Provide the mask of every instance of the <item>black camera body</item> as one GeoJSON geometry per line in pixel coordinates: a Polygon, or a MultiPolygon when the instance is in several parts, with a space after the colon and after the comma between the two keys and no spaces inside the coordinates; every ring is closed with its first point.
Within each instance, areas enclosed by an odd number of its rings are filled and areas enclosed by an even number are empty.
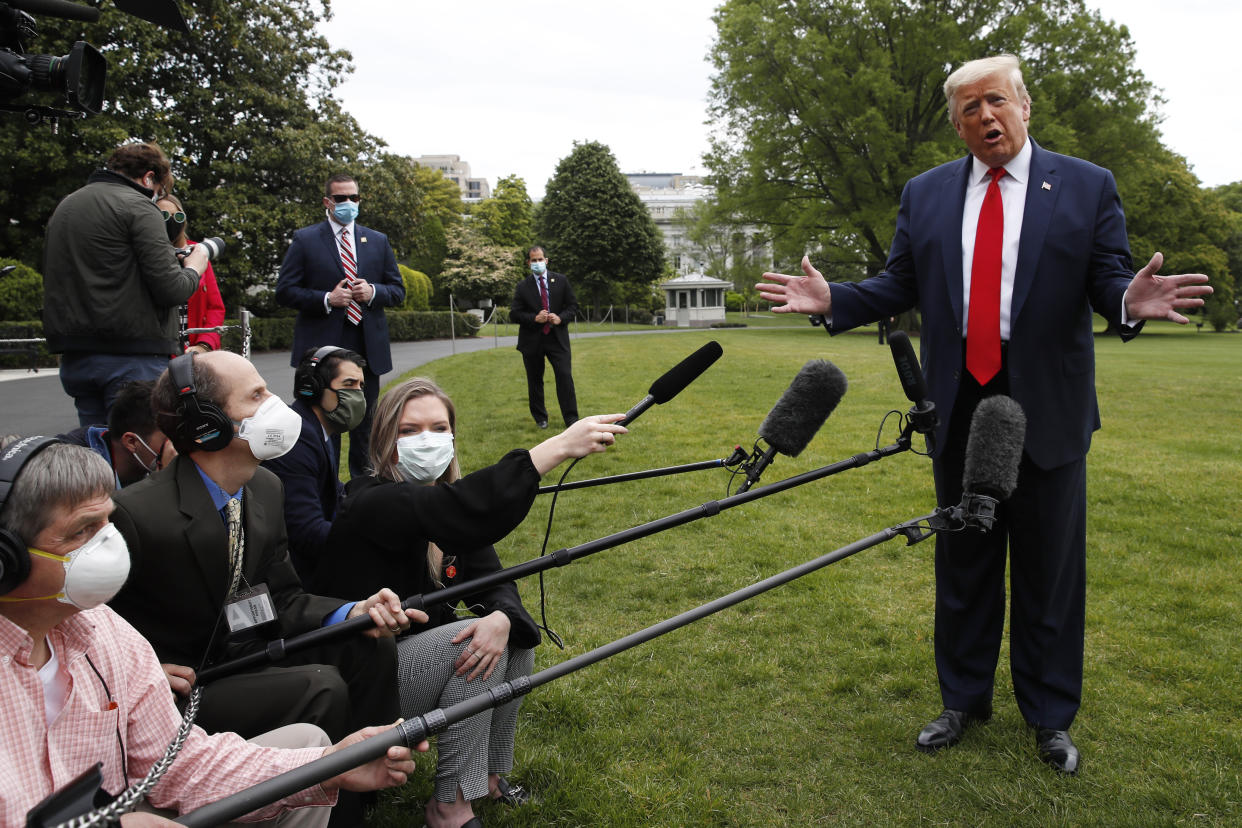
{"type": "MultiPolygon", "coordinates": [[[[25,44],[37,36],[37,24],[32,13],[42,13],[65,19],[93,22],[99,19],[99,8],[80,5],[69,0],[0,0],[0,110],[25,112],[28,120],[34,123],[46,118],[78,118],[102,112],[107,64],[99,50],[84,41],[76,42],[67,56],[25,54],[25,44]],[[16,104],[11,102],[32,90],[59,93],[69,108],[64,109],[32,104],[16,104]]],[[[175,0],[116,0],[118,9],[173,30],[188,33],[188,29],[175,0]]]]}

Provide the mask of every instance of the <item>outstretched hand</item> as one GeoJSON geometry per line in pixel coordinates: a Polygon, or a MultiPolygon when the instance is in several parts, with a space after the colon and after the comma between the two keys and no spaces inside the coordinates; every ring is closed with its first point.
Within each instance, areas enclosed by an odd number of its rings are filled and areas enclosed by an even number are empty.
{"type": "Polygon", "coordinates": [[[800,263],[804,276],[793,276],[765,271],[762,277],[765,281],[755,285],[762,299],[776,305],[770,309],[776,313],[828,314],[831,310],[831,294],[828,284],[820,272],[811,265],[809,258],[805,255],[800,263]]]}
{"type": "Polygon", "coordinates": [[[1213,293],[1213,288],[1206,284],[1208,276],[1201,274],[1184,274],[1161,276],[1156,274],[1163,263],[1163,253],[1156,252],[1147,265],[1138,272],[1131,282],[1126,294],[1126,312],[1130,320],[1166,320],[1186,325],[1189,320],[1175,310],[1201,307],[1205,303],[1203,297],[1213,293]]]}
{"type": "Polygon", "coordinates": [[[628,433],[626,427],[616,424],[626,415],[619,414],[585,416],[559,434],[544,441],[530,450],[531,460],[541,476],[568,458],[580,458],[592,453],[604,451],[614,443],[617,435],[628,433]]]}

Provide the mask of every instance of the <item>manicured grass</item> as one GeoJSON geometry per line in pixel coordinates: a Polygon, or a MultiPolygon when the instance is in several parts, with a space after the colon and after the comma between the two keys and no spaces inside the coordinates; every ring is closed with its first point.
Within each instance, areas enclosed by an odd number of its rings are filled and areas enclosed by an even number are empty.
{"type": "MultiPolygon", "coordinates": [[[[1084,703],[1073,732],[1085,761],[1078,778],[1060,778],[1036,760],[1032,739],[1013,703],[1006,647],[997,676],[996,717],[955,748],[930,758],[913,751],[914,734],[941,709],[932,656],[932,541],[908,548],[895,540],[533,691],[521,711],[514,778],[535,791],[537,802],[516,811],[484,805],[478,813],[491,826],[925,825],[1235,825],[1242,821],[1242,698],[1238,641],[1242,604],[1237,553],[1242,451],[1242,337],[1152,327],[1131,344],[1100,337],[1096,349],[1102,420],[1089,461],[1088,614],[1084,703]]],[[[548,621],[567,641],[563,652],[546,641],[537,652],[537,671],[934,508],[930,461],[908,452],[592,556],[546,574],[548,621]]],[[[652,380],[710,338],[724,346],[724,357],[676,399],[649,410],[611,452],[584,459],[570,474],[575,480],[726,456],[737,442],[749,448],[765,415],[807,358],[829,358],[848,375],[851,390],[798,459],[779,457],[763,478],[768,483],[868,450],[887,411],[907,408],[888,352],[871,335],[832,337],[809,327],[768,331],[718,331],[578,340],[573,349],[581,413],[623,411],[642,398],[652,380]]],[[[503,349],[455,356],[420,368],[443,385],[457,402],[462,465],[471,470],[546,437],[529,423],[520,357],[503,349]]],[[[562,493],[557,502],[549,550],[572,546],[724,496],[728,474],[716,470],[562,493]]],[[[427,755],[415,780],[384,798],[376,825],[420,825],[433,762],[427,755]]],[[[525,523],[497,548],[508,566],[539,555],[551,498],[541,495],[525,523]]],[[[538,619],[538,579],[519,582],[526,605],[538,619]]]]}

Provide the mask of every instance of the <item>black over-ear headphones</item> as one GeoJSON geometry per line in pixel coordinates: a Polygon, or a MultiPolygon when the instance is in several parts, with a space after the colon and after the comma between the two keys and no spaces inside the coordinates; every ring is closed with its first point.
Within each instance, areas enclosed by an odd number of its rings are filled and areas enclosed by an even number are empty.
{"type": "Polygon", "coordinates": [[[345,352],[346,348],[330,345],[319,348],[311,357],[308,365],[300,366],[295,382],[295,396],[300,399],[305,399],[312,403],[318,402],[320,395],[331,384],[331,378],[324,379],[320,366],[321,361],[335,352],[345,352]]]}
{"type": "MultiPolygon", "coordinates": [[[[0,454],[0,512],[2,512],[14,482],[27,462],[39,452],[48,446],[63,441],[55,437],[45,436],[34,436],[17,440],[0,454]]],[[[30,558],[26,541],[6,527],[0,527],[0,594],[7,594],[27,579],[30,572],[30,558]]]]}
{"type": "Polygon", "coordinates": [[[198,450],[211,452],[225,449],[234,438],[232,422],[217,405],[198,398],[193,378],[193,352],[178,356],[170,361],[168,369],[170,379],[178,396],[176,412],[177,422],[173,436],[178,444],[192,443],[198,450]]]}

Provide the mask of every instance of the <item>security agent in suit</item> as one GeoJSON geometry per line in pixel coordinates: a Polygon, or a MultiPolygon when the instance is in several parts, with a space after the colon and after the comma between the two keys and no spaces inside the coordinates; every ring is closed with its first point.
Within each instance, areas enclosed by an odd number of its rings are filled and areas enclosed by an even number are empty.
{"type": "Polygon", "coordinates": [[[365,361],[358,353],[334,346],[324,346],[306,353],[295,372],[293,409],[301,418],[301,430],[296,443],[287,454],[262,462],[263,467],[275,473],[284,485],[284,516],[292,563],[303,583],[311,585],[318,564],[327,552],[327,538],[345,490],[339,478],[339,461],[331,437],[358,425],[365,413],[364,382],[365,361]]]}
{"type": "MultiPolygon", "coordinates": [[[[290,365],[296,368],[306,350],[332,344],[361,354],[368,362],[364,372],[367,405],[365,418],[350,431],[349,471],[352,477],[366,473],[371,417],[380,387],[379,377],[393,369],[385,307],[402,305],[406,296],[393,251],[385,234],[356,223],[360,199],[357,182],[349,175],[339,174],[327,179],[323,201],[327,220],[296,231],[280,269],[276,289],[277,302],[298,310],[290,365]],[[352,255],[356,271],[351,281],[344,262],[352,255]]],[[[339,451],[339,435],[334,441],[339,451]]]]}
{"type": "Polygon", "coordinates": [[[1044,150],[1026,136],[1031,104],[1015,57],[1003,56],[966,63],[944,84],[951,121],[972,154],[911,179],[903,193],[896,232],[884,272],[856,284],[828,284],[804,257],[802,277],[765,273],[760,296],[782,305],[773,311],[820,314],[832,334],[918,306],[921,311],[923,367],[941,421],[933,439],[933,468],[940,505],[960,503],[965,443],[974,406],[984,397],[1007,393],[1024,406],[1027,430],[1017,489],[999,511],[1000,520],[990,532],[937,535],[935,648],[944,712],[919,733],[915,747],[928,753],[957,743],[967,727],[991,717],[994,676],[1004,622],[1004,578],[1007,543],[1011,570],[1011,668],[1018,707],[1035,732],[1039,756],[1061,772],[1076,773],[1081,756],[1068,733],[1081,699],[1085,601],[1085,455],[1099,422],[1094,383],[1092,311],[1102,314],[1129,339],[1138,334],[1141,319],[1165,319],[1186,324],[1176,309],[1197,307],[1211,290],[1202,274],[1158,276],[1161,253],[1134,275],[1121,207],[1111,173],[1088,163],[1044,150]],[[999,241],[999,334],[985,331],[987,297],[971,292],[980,235],[980,216],[995,169],[1004,219],[999,241]],[[991,354],[994,366],[972,372],[974,353],[991,354]]]}
{"type": "Polygon", "coordinates": [[[272,394],[250,362],[234,354],[223,351],[177,357],[158,381],[152,400],[161,426],[180,451],[170,467],[118,493],[113,520],[128,543],[133,565],[128,583],[110,604],[151,641],[176,691],[187,692],[194,679],[193,665],[224,662],[263,646],[265,639],[287,637],[367,612],[377,626],[363,637],[297,654],[274,666],[217,680],[205,688],[198,721],[208,731],[233,730],[247,736],[291,722],[311,721],[337,739],[368,721],[391,721],[396,718],[394,633],[427,616],[400,610],[399,598],[387,589],[353,604],[305,593],[288,558],[279,479],[259,466],[260,455],[271,457],[293,446],[301,420],[272,394]],[[240,497],[243,540],[240,575],[234,575],[224,503],[240,497]],[[238,613],[250,623],[233,624],[238,613]],[[271,622],[252,624],[274,614],[271,622]],[[254,596],[238,606],[238,598],[254,596]]]}
{"type": "Polygon", "coordinates": [[[510,318],[519,324],[517,349],[522,354],[528,385],[529,410],[539,428],[547,428],[548,416],[544,401],[544,358],[552,365],[560,410],[566,426],[573,424],[579,417],[572,373],[568,324],[575,318],[578,308],[575,294],[567,277],[547,270],[547,261],[543,248],[536,245],[527,252],[531,276],[517,284],[510,309],[510,318]]]}

